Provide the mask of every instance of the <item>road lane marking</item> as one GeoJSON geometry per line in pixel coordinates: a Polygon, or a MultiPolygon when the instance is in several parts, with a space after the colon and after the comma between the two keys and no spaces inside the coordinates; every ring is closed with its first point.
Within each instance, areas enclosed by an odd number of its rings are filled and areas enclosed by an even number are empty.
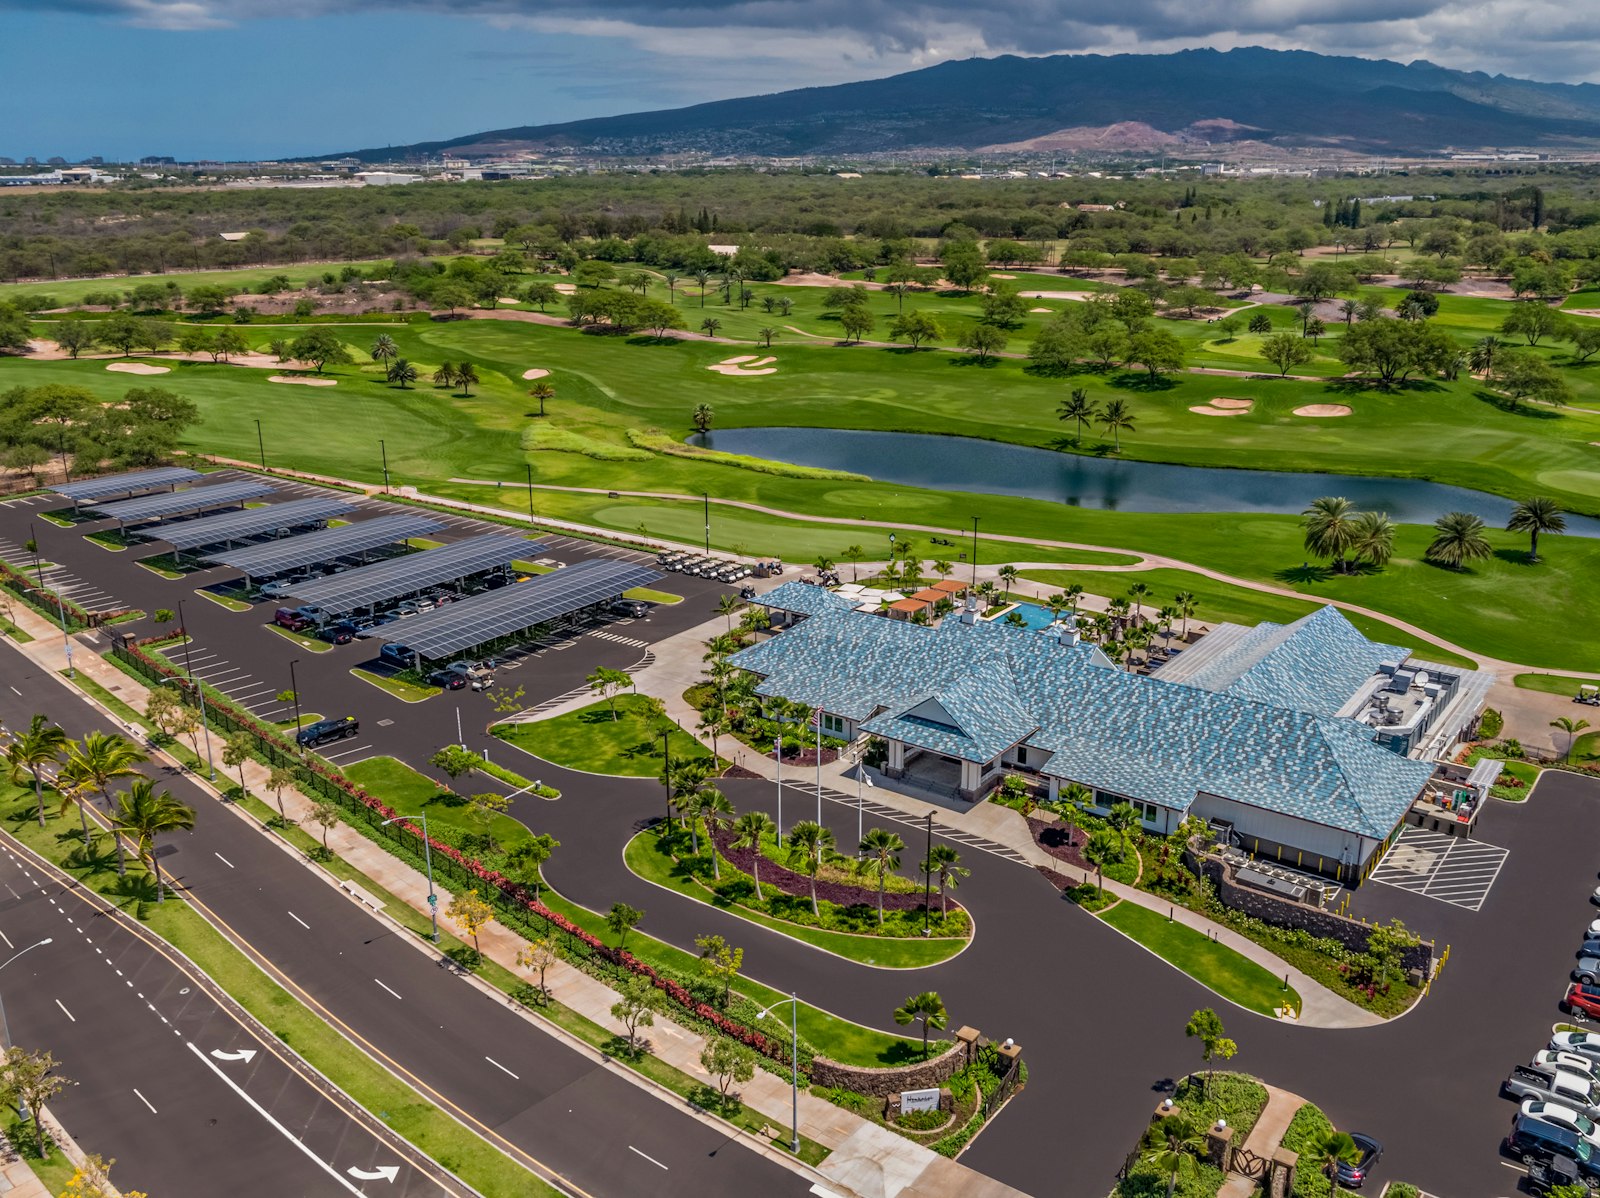
{"type": "Polygon", "coordinates": [[[248,1094],[214,1063],[192,1042],[187,1042],[187,1046],[197,1058],[264,1119],[349,1193],[361,1196],[361,1191],[307,1146],[284,1125],[248,1094]]]}
{"type": "Polygon", "coordinates": [[[137,1088],[133,1088],[133,1092],[150,1111],[153,1114],[158,1114],[157,1110],[141,1092],[137,1088]]]}
{"type": "Polygon", "coordinates": [[[397,992],[378,979],[373,979],[377,984],[391,994],[397,999],[402,999],[402,996],[397,992]]]}
{"type": "Polygon", "coordinates": [[[4,933],[3,931],[0,931],[0,940],[4,940],[5,944],[8,949],[14,949],[14,945],[4,933]]]}
{"type": "Polygon", "coordinates": [[[220,854],[214,851],[214,855],[226,865],[230,868],[235,868],[231,862],[220,854]]]}
{"type": "Polygon", "coordinates": [[[12,691],[20,697],[23,693],[14,686],[11,686],[12,691]]]}
{"type": "Polygon", "coordinates": [[[76,1019],[60,1000],[56,998],[55,1003],[71,1022],[76,1023],[76,1019]]]}
{"type": "Polygon", "coordinates": [[[670,1168],[666,1165],[629,1144],[629,1150],[665,1171],[670,1168]]]}
{"type": "Polygon", "coordinates": [[[520,1080],[520,1077],[492,1058],[485,1055],[485,1060],[509,1076],[516,1080],[520,1080]]]}
{"type": "Polygon", "coordinates": [[[310,925],[299,917],[292,911],[288,911],[289,916],[303,927],[310,931],[310,925]]]}

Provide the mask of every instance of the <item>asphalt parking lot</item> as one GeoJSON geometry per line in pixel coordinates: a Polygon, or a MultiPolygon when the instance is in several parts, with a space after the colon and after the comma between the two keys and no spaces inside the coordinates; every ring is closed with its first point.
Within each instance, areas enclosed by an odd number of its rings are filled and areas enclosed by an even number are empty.
{"type": "Polygon", "coordinates": [[[1475,911],[1482,909],[1506,861],[1508,850],[1479,840],[1453,836],[1417,827],[1407,827],[1387,852],[1379,865],[1368,878],[1369,883],[1391,886],[1475,911]]]}

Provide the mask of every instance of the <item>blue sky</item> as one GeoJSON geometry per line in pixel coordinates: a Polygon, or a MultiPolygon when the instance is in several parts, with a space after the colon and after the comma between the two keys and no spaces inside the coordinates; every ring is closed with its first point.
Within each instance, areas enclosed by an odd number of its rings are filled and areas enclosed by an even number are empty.
{"type": "Polygon", "coordinates": [[[1589,0],[1162,0],[815,0],[480,0],[0,0],[6,71],[0,155],[127,158],[151,154],[232,159],[318,153],[452,137],[491,129],[682,105],[700,101],[888,75],[953,58],[996,53],[1163,52],[1193,46],[1261,45],[1396,59],[1426,58],[1443,66],[1563,82],[1600,81],[1600,29],[1589,0]]]}

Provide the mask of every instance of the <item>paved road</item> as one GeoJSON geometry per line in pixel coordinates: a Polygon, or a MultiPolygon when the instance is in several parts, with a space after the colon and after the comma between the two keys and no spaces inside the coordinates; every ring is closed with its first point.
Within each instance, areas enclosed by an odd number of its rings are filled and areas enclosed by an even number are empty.
{"type": "Polygon", "coordinates": [[[173,960],[112,914],[97,900],[6,845],[0,846],[0,938],[17,949],[51,939],[15,961],[4,973],[5,1014],[12,1043],[53,1053],[72,1086],[51,1103],[52,1113],[92,1151],[117,1159],[116,1178],[158,1194],[225,1193],[268,1198],[374,1192],[411,1198],[470,1192],[413,1165],[414,1153],[356,1121],[280,1057],[267,1036],[258,1037],[173,960]],[[349,1170],[372,1176],[360,1181],[349,1170]]]}
{"type": "MultiPolygon", "coordinates": [[[[483,996],[450,973],[442,960],[413,947],[336,890],[302,872],[304,868],[183,776],[154,771],[165,786],[199,813],[195,831],[169,837],[163,863],[191,900],[208,908],[265,959],[273,962],[317,1011],[494,1141],[539,1162],[577,1192],[606,1196],[648,1192],[668,1196],[804,1194],[804,1180],[754,1152],[735,1148],[727,1136],[533,1027],[506,1005],[483,996]]],[[[95,711],[50,683],[8,647],[0,652],[0,672],[29,697],[0,691],[0,721],[13,728],[42,707],[73,736],[106,724],[95,711]]],[[[118,1130],[95,1124],[74,1129],[91,1148],[124,1159],[120,1145],[99,1141],[118,1130]]],[[[201,1193],[175,1187],[164,1194],[201,1193]]]]}

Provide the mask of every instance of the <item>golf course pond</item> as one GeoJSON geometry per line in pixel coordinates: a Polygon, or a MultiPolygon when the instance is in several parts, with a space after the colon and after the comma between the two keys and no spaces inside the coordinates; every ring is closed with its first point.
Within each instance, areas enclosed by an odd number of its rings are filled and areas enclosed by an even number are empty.
{"type": "MultiPolygon", "coordinates": [[[[725,452],[861,474],[880,481],[930,489],[1019,496],[1090,508],[1131,512],[1223,512],[1300,514],[1313,499],[1327,495],[1344,496],[1359,509],[1382,511],[1398,523],[1428,524],[1444,513],[1463,510],[1480,516],[1489,526],[1503,528],[1515,503],[1493,494],[1420,480],[1356,475],[1197,467],[1081,455],[988,440],[943,435],[809,428],[758,427],[719,430],[690,438],[690,443],[725,452]]],[[[1600,519],[1567,515],[1567,534],[1600,538],[1600,519]]]]}

